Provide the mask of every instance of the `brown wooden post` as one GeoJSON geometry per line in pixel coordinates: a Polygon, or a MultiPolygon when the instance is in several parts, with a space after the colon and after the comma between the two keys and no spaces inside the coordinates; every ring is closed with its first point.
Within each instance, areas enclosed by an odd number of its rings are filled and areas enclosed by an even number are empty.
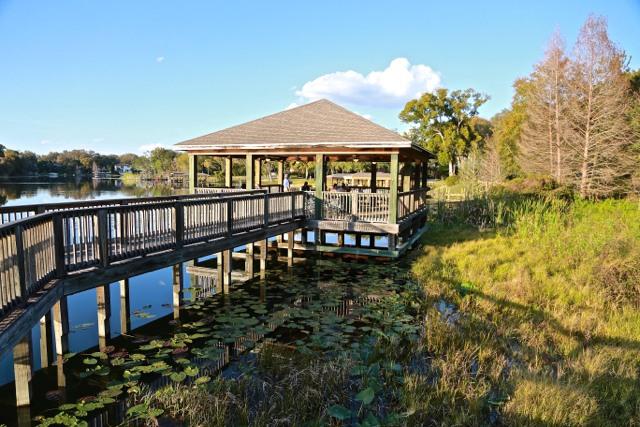
{"type": "Polygon", "coordinates": [[[399,154],[395,153],[390,155],[390,178],[389,201],[389,218],[388,222],[391,224],[395,224],[397,222],[398,190],[398,155],[399,154]]]}
{"type": "Polygon", "coordinates": [[[120,322],[121,334],[125,334],[129,332],[130,326],[130,299],[129,282],[128,278],[119,281],[120,305],[120,322]]]}
{"type": "Polygon", "coordinates": [[[225,182],[224,186],[227,188],[231,188],[233,185],[233,161],[232,157],[229,156],[224,158],[224,164],[225,182]]]}
{"type": "Polygon", "coordinates": [[[31,383],[32,375],[32,351],[31,332],[29,331],[15,346],[13,350],[13,356],[16,397],[16,404],[18,407],[30,405],[32,393],[32,387],[31,383]]]}
{"type": "Polygon", "coordinates": [[[253,184],[256,188],[260,188],[262,185],[262,159],[258,158],[254,158],[253,161],[253,184]]]}
{"type": "Polygon", "coordinates": [[[107,340],[110,338],[110,292],[109,285],[103,285],[96,288],[97,310],[97,320],[99,344],[99,348],[102,349],[106,347],[107,340]]]}
{"type": "Polygon", "coordinates": [[[174,221],[175,245],[177,249],[183,248],[184,242],[184,206],[183,202],[177,201],[174,206],[174,210],[175,212],[174,217],[174,221]]]}
{"type": "Polygon", "coordinates": [[[51,313],[49,310],[40,320],[39,324],[40,328],[40,341],[39,339],[40,347],[40,368],[47,368],[52,360],[52,353],[53,349],[52,340],[52,324],[51,313]]]}
{"type": "Polygon", "coordinates": [[[28,296],[27,286],[26,279],[25,260],[23,238],[23,227],[19,225],[15,227],[16,260],[18,268],[19,287],[18,289],[20,298],[25,301],[28,296]]]}
{"type": "Polygon", "coordinates": [[[377,163],[372,161],[371,166],[371,177],[370,186],[372,194],[377,192],[377,163]]]}
{"type": "Polygon", "coordinates": [[[324,155],[321,153],[317,153],[315,163],[315,218],[319,220],[322,219],[322,205],[324,185],[325,178],[324,175],[324,155]]]}
{"type": "Polygon", "coordinates": [[[294,266],[293,265],[293,253],[295,241],[295,233],[296,232],[292,231],[287,233],[287,261],[288,267],[294,266]]]}
{"type": "Polygon", "coordinates": [[[195,189],[198,185],[198,160],[196,155],[188,153],[188,168],[189,190],[189,194],[195,194],[195,189]]]}
{"type": "Polygon", "coordinates": [[[173,315],[174,319],[179,319],[180,315],[181,294],[183,289],[183,285],[182,262],[173,266],[172,270],[173,274],[172,277],[172,299],[173,315]]]}
{"type": "Polygon", "coordinates": [[[261,276],[265,276],[264,275],[266,271],[266,266],[268,247],[268,242],[266,239],[260,241],[260,270],[261,276]]]}
{"type": "Polygon", "coordinates": [[[61,214],[54,214],[52,219],[53,223],[54,249],[55,264],[56,270],[56,277],[61,278],[65,275],[66,270],[65,265],[65,255],[64,240],[63,219],[61,214]]]}
{"type": "Polygon", "coordinates": [[[250,243],[246,245],[245,267],[245,271],[247,275],[251,278],[254,276],[254,248],[253,243],[250,243]]]}
{"type": "Polygon", "coordinates": [[[225,250],[222,257],[223,261],[223,291],[225,294],[229,292],[229,287],[232,281],[232,250],[225,250]]]}
{"type": "Polygon", "coordinates": [[[56,354],[61,356],[69,352],[68,340],[69,326],[68,314],[67,299],[66,297],[62,297],[59,301],[55,303],[52,309],[53,319],[54,337],[56,352],[56,354]]]}
{"type": "Polygon", "coordinates": [[[246,154],[245,166],[246,170],[246,187],[245,185],[246,190],[250,190],[255,189],[254,174],[254,159],[253,154],[246,154]]]}
{"type": "Polygon", "coordinates": [[[109,256],[108,221],[107,210],[104,208],[98,210],[97,216],[98,220],[98,229],[99,247],[100,263],[103,268],[109,267],[109,256]]]}
{"type": "Polygon", "coordinates": [[[224,270],[223,253],[219,252],[215,254],[216,258],[216,271],[217,287],[219,287],[222,291],[224,288],[224,270]]]}
{"type": "Polygon", "coordinates": [[[277,183],[281,186],[283,185],[284,177],[284,159],[279,159],[277,162],[277,183]]]}

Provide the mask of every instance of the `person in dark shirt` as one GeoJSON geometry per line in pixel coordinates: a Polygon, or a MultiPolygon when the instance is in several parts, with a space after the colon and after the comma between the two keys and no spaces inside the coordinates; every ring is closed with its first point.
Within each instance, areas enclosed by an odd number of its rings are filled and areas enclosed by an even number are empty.
{"type": "Polygon", "coordinates": [[[305,181],[301,189],[301,191],[310,191],[311,189],[311,188],[308,183],[309,182],[305,181]]]}

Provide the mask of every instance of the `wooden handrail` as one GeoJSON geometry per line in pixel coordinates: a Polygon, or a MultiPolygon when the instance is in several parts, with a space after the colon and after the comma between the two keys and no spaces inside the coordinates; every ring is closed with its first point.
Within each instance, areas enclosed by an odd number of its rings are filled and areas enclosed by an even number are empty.
{"type": "Polygon", "coordinates": [[[106,199],[51,203],[47,204],[35,204],[8,206],[0,207],[0,224],[18,221],[22,219],[47,212],[86,208],[95,208],[105,206],[116,206],[139,205],[153,203],[158,203],[163,201],[194,200],[215,197],[226,197],[231,194],[235,196],[239,195],[258,194],[262,194],[267,191],[262,189],[255,190],[239,190],[235,191],[198,194],[153,197],[106,199]]]}
{"type": "Polygon", "coordinates": [[[89,267],[107,269],[112,263],[149,255],[163,251],[179,249],[186,245],[205,242],[304,218],[304,192],[268,193],[262,191],[228,193],[215,197],[182,197],[172,200],[160,197],[155,204],[149,199],[142,203],[88,207],[86,202],[81,208],[49,211],[0,225],[0,315],[26,299],[54,277],[60,279],[72,274],[81,274],[89,267]]]}

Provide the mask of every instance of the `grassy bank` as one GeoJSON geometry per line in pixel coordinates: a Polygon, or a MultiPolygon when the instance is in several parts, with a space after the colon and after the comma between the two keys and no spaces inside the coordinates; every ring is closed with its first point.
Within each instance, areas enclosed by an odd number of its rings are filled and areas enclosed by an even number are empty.
{"type": "MultiPolygon", "coordinates": [[[[219,378],[200,386],[174,385],[145,397],[146,405],[179,422],[191,425],[436,425],[640,425],[640,210],[636,201],[579,202],[543,201],[517,198],[510,201],[493,201],[482,210],[476,205],[464,212],[494,217],[479,222],[500,225],[483,231],[466,223],[479,221],[458,215],[444,216],[444,223],[435,223],[409,261],[410,274],[406,290],[397,297],[388,297],[364,310],[371,323],[357,346],[341,346],[339,341],[308,354],[309,343],[296,348],[267,346],[233,378],[219,378]]],[[[331,331],[341,330],[339,324],[332,324],[331,331]]]]}
{"type": "Polygon", "coordinates": [[[438,225],[425,237],[425,246],[412,269],[427,293],[427,309],[430,315],[425,343],[434,367],[441,372],[436,387],[420,378],[412,379],[414,391],[411,403],[426,423],[435,418],[443,423],[484,424],[499,414],[500,421],[509,425],[624,425],[640,423],[640,310],[640,213],[637,202],[609,201],[597,203],[522,203],[511,207],[511,223],[498,231],[482,232],[465,225],[438,225]],[[438,314],[437,306],[446,303],[450,311],[449,320],[438,314]]]}

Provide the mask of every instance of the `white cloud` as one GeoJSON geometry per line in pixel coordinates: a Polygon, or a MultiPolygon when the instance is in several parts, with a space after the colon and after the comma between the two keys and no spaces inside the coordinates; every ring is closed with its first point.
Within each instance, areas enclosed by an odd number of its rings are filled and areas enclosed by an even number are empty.
{"type": "Polygon", "coordinates": [[[43,145],[47,145],[51,143],[51,141],[47,139],[44,139],[40,141],[40,144],[43,145]]]}
{"type": "Polygon", "coordinates": [[[371,71],[366,76],[353,70],[336,72],[323,75],[304,84],[300,90],[296,91],[296,95],[311,101],[323,98],[327,98],[339,103],[343,103],[368,107],[398,108],[403,106],[407,101],[424,93],[432,91],[441,85],[440,74],[428,66],[421,64],[411,65],[407,58],[396,58],[390,62],[389,66],[381,71],[371,71]]]}
{"type": "Polygon", "coordinates": [[[156,148],[166,148],[164,144],[158,143],[152,143],[148,144],[145,144],[138,147],[138,151],[142,153],[150,152],[156,148]]]}
{"type": "Polygon", "coordinates": [[[164,62],[165,58],[164,56],[159,56],[156,58],[156,62],[159,63],[160,63],[164,62]]]}

